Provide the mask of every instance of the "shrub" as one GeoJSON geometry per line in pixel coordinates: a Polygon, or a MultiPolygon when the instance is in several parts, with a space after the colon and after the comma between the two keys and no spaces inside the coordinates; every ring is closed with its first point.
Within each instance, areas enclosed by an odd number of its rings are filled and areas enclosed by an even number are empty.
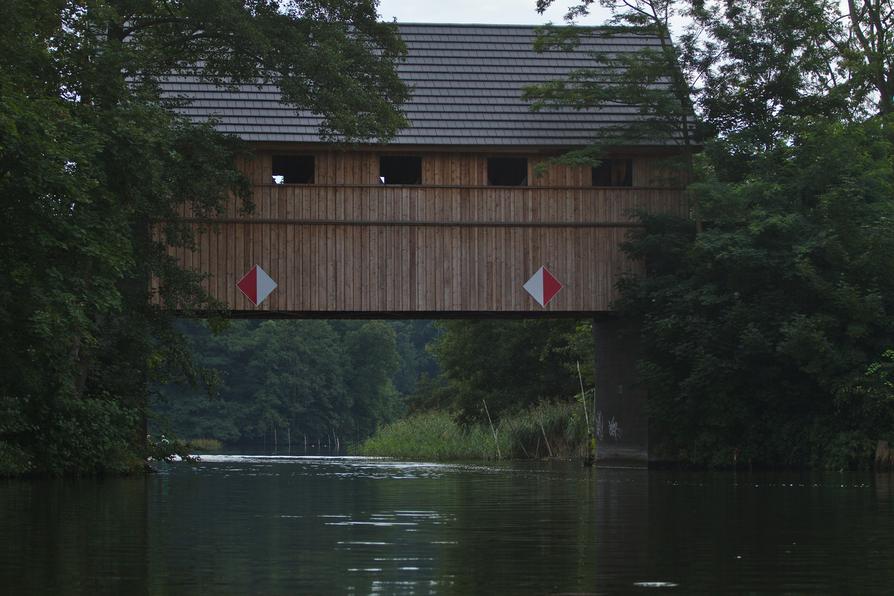
{"type": "Polygon", "coordinates": [[[62,473],[90,474],[107,472],[120,473],[132,471],[142,466],[142,460],[134,447],[138,427],[136,411],[111,400],[101,399],[65,400],[53,408],[46,408],[38,418],[43,423],[34,427],[37,434],[34,443],[34,451],[38,470],[57,474],[62,473]]]}
{"type": "Polygon", "coordinates": [[[15,445],[4,441],[0,441],[0,477],[20,475],[28,473],[32,468],[31,457],[26,451],[15,445]]]}
{"type": "Polygon", "coordinates": [[[28,422],[26,414],[27,399],[5,396],[0,398],[0,476],[10,476],[23,474],[32,470],[33,463],[31,454],[20,446],[21,441],[30,434],[31,427],[28,422]]]}

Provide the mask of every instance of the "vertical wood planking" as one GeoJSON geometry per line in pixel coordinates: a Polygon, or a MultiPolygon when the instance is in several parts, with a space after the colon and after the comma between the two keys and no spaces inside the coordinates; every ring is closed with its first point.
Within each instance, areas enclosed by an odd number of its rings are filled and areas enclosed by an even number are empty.
{"type": "MultiPolygon", "coordinates": [[[[641,264],[630,262],[619,248],[628,227],[554,227],[558,223],[629,222],[632,208],[687,214],[680,191],[664,188],[680,175],[655,157],[634,157],[634,189],[589,188],[589,169],[551,165],[541,177],[532,176],[540,158],[530,158],[530,187],[521,189],[486,187],[486,153],[430,152],[423,156],[423,180],[428,186],[382,186],[378,184],[378,152],[323,151],[316,154],[316,185],[269,185],[272,152],[262,152],[239,165],[254,184],[255,213],[244,217],[234,196],[226,202],[224,223],[195,225],[195,249],[168,248],[186,268],[211,275],[201,283],[214,296],[236,311],[327,312],[420,312],[541,311],[520,287],[541,264],[550,267],[566,287],[547,310],[604,311],[617,296],[615,281],[626,271],[642,271],[641,264]],[[262,307],[254,308],[235,287],[236,281],[256,262],[266,269],[280,286],[262,307]],[[500,227],[476,224],[504,222],[530,223],[535,225],[500,227]],[[393,222],[453,224],[405,226],[393,222]],[[378,225],[360,225],[356,222],[382,222],[378,225]]],[[[152,280],[150,290],[158,292],[158,280],[152,280]]]]}

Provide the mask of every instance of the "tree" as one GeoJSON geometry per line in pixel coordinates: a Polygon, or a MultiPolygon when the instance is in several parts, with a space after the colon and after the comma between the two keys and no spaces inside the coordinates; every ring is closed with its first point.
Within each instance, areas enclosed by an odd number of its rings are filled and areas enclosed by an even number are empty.
{"type": "Polygon", "coordinates": [[[394,384],[397,391],[403,395],[409,395],[415,392],[419,380],[423,378],[431,379],[437,376],[438,370],[437,363],[433,355],[427,350],[427,346],[436,338],[439,332],[433,321],[416,320],[389,322],[395,332],[397,347],[400,357],[400,367],[394,376],[394,384]]]}
{"type": "MultiPolygon", "coordinates": [[[[324,135],[345,141],[389,137],[404,121],[397,108],[408,93],[393,69],[404,49],[393,25],[377,22],[373,0],[286,2],[263,0],[189,2],[102,0],[87,3],[61,0],[11,1],[0,4],[0,204],[4,233],[0,238],[0,396],[8,408],[21,413],[28,427],[49,423],[68,401],[105,400],[141,410],[149,378],[163,374],[190,374],[183,347],[171,329],[169,311],[212,307],[195,274],[181,270],[165,251],[167,245],[191,245],[190,227],[178,223],[177,215],[185,204],[198,216],[213,214],[231,192],[242,197],[250,208],[247,183],[233,163],[245,148],[211,128],[175,114],[159,95],[158,80],[177,68],[225,85],[271,81],[279,84],[286,102],[321,114],[324,135]],[[150,305],[149,279],[159,280],[160,296],[169,312],[150,305]],[[150,235],[151,222],[167,222],[150,235]]],[[[39,450],[36,433],[2,433],[0,440],[39,450]]],[[[138,423],[127,422],[135,438],[143,434],[138,423]]]]}
{"type": "Polygon", "coordinates": [[[398,371],[400,366],[396,345],[396,338],[394,330],[382,321],[369,321],[347,332],[344,337],[346,352],[349,362],[349,369],[346,376],[346,387],[353,405],[352,416],[355,426],[355,436],[365,436],[374,432],[380,423],[394,419],[401,410],[391,376],[398,371]]]}
{"type": "Polygon", "coordinates": [[[774,464],[847,466],[867,464],[876,441],[894,434],[890,399],[876,401],[868,391],[864,371],[891,347],[894,334],[894,239],[890,222],[894,220],[894,164],[887,123],[871,120],[865,123],[813,125],[799,136],[799,144],[762,155],[746,182],[707,182],[697,191],[710,194],[705,213],[711,224],[698,236],[687,222],[647,217],[647,229],[632,240],[627,250],[648,264],[644,278],[626,280],[620,308],[643,319],[644,358],[642,367],[650,389],[650,407],[672,456],[710,463],[730,463],[734,448],[756,462],[774,464]]]}
{"type": "MultiPolygon", "coordinates": [[[[602,5],[611,9],[612,15],[606,26],[597,28],[545,27],[537,38],[535,49],[541,52],[567,49],[578,45],[583,36],[609,38],[620,33],[643,35],[643,48],[633,52],[606,52],[592,53],[593,66],[573,70],[566,78],[529,86],[523,96],[533,101],[532,109],[536,111],[548,106],[573,108],[579,110],[608,105],[636,106],[640,116],[634,123],[610,128],[587,148],[569,151],[559,159],[565,163],[594,165],[608,147],[640,144],[676,147],[683,158],[683,165],[690,172],[692,155],[700,142],[692,104],[694,70],[698,65],[691,59],[684,64],[683,59],[691,56],[682,53],[672,41],[670,23],[675,11],[673,0],[603,0],[602,5]]],[[[587,0],[571,8],[566,18],[571,24],[577,17],[586,15],[593,0],[587,0]]],[[[537,8],[542,14],[554,0],[538,0],[537,8]]]]}
{"type": "Polygon", "coordinates": [[[568,399],[579,393],[576,363],[580,361],[588,386],[592,381],[592,330],[589,324],[571,320],[526,319],[522,320],[495,320],[445,321],[438,324],[444,329],[433,345],[448,392],[453,394],[453,407],[457,409],[461,421],[487,421],[482,400],[486,400],[492,416],[498,417],[544,400],[568,399]]]}
{"type": "Polygon", "coordinates": [[[849,27],[832,32],[828,36],[830,42],[839,53],[842,59],[843,67],[852,75],[849,83],[858,98],[873,101],[879,114],[890,114],[894,108],[894,49],[891,42],[894,35],[894,7],[890,1],[848,0],[846,17],[849,27]]]}
{"type": "Polygon", "coordinates": [[[250,389],[231,396],[243,402],[246,406],[239,425],[245,436],[261,437],[289,429],[314,437],[329,436],[331,432],[347,430],[349,422],[345,414],[350,408],[344,377],[347,365],[340,339],[331,326],[322,321],[298,321],[290,322],[268,321],[261,324],[253,335],[251,353],[245,355],[241,369],[227,371],[227,376],[242,375],[251,385],[250,389]]]}
{"type": "MultiPolygon", "coordinates": [[[[754,154],[792,140],[804,123],[820,115],[845,121],[890,111],[894,98],[894,46],[890,43],[894,12],[891,2],[848,2],[843,12],[841,3],[828,0],[764,0],[748,3],[725,0],[600,0],[599,5],[609,9],[612,15],[604,28],[547,27],[534,46],[543,51],[563,49],[583,36],[610,36],[619,32],[648,34],[662,43],[636,52],[593,56],[593,67],[577,69],[565,79],[533,86],[526,92],[535,109],[548,105],[586,109],[612,102],[640,107],[641,123],[617,130],[586,149],[571,152],[560,159],[589,164],[611,146],[634,142],[676,143],[683,159],[675,166],[685,168],[690,181],[698,172],[688,160],[694,144],[696,151],[706,138],[714,168],[723,168],[722,176],[746,176],[754,154]]],[[[595,0],[572,3],[565,18],[570,23],[589,12],[595,0]]],[[[537,9],[544,11],[555,0],[538,0],[537,9]]]]}
{"type": "Polygon", "coordinates": [[[402,410],[402,397],[395,389],[392,380],[400,365],[394,332],[388,324],[377,321],[368,322],[299,320],[295,321],[235,322],[225,331],[214,336],[206,326],[190,322],[181,324],[184,333],[190,338],[189,347],[200,367],[214,371],[217,378],[209,393],[183,382],[160,385],[152,406],[155,417],[152,425],[156,432],[168,432],[185,439],[208,437],[234,444],[266,442],[271,447],[275,431],[282,447],[287,431],[294,436],[306,435],[312,442],[328,437],[330,442],[367,437],[380,423],[392,421],[402,410]]]}
{"type": "MultiPolygon", "coordinates": [[[[837,3],[818,0],[742,2],[693,0],[688,2],[600,1],[613,11],[614,21],[661,31],[674,11],[685,19],[678,40],[681,68],[706,134],[705,152],[692,162],[694,176],[687,191],[697,209],[695,221],[664,216],[641,216],[646,227],[632,237],[625,250],[646,263],[646,277],[625,279],[619,309],[642,320],[643,372],[650,391],[651,426],[664,456],[712,464],[731,464],[733,456],[767,464],[820,465],[839,467],[868,465],[875,441],[894,435],[894,414],[883,376],[892,336],[891,270],[892,164],[890,129],[891,2],[849,2],[844,14],[837,3]]],[[[651,100],[655,79],[628,80],[627,98],[651,100]]],[[[556,86],[551,102],[576,101],[575,89],[556,86]]],[[[568,16],[584,14],[594,2],[588,0],[574,5],[568,16]]],[[[597,82],[593,100],[606,101],[614,90],[602,95],[597,82]]]]}

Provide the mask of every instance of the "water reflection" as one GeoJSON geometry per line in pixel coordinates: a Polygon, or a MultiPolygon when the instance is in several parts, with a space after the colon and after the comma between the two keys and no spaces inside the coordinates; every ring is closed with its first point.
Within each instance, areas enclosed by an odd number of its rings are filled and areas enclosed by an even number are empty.
{"type": "Polygon", "coordinates": [[[889,543],[894,527],[891,475],[689,474],[602,469],[594,471],[563,463],[527,463],[487,465],[405,463],[365,458],[206,456],[198,465],[176,464],[149,478],[69,481],[0,481],[0,583],[10,594],[77,593],[177,594],[392,593],[549,593],[786,591],[884,593],[894,582],[889,543]]]}
{"type": "Polygon", "coordinates": [[[0,481],[0,592],[11,594],[121,593],[138,594],[147,592],[148,561],[146,547],[149,542],[147,498],[149,479],[132,479],[29,481],[0,481]]]}

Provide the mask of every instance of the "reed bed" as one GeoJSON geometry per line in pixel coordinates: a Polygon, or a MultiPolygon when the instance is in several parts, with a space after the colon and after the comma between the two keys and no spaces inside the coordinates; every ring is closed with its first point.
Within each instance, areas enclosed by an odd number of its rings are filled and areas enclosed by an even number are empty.
{"type": "Polygon", "coordinates": [[[383,427],[372,437],[351,449],[352,453],[359,455],[391,457],[397,459],[421,459],[438,461],[514,459],[567,458],[580,456],[584,453],[587,437],[587,430],[579,404],[564,402],[545,402],[513,414],[504,416],[495,422],[496,440],[489,424],[472,425],[464,427],[456,423],[452,414],[442,411],[427,412],[413,415],[383,427]]]}
{"type": "Polygon", "coordinates": [[[187,441],[187,448],[196,451],[216,451],[221,449],[223,445],[222,442],[216,439],[206,438],[199,438],[187,441]]]}

